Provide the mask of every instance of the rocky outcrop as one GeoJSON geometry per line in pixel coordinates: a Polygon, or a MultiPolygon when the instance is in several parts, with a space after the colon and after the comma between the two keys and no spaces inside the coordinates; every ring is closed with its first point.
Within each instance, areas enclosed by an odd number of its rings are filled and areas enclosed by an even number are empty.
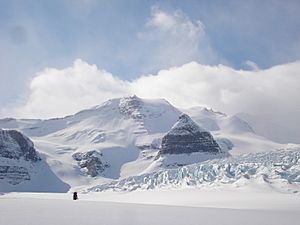
{"type": "Polygon", "coordinates": [[[0,128],[0,157],[2,157],[12,159],[23,159],[27,161],[30,161],[35,162],[39,160],[40,160],[40,158],[35,150],[33,142],[27,137],[20,132],[15,130],[1,130],[0,128]]]}
{"type": "Polygon", "coordinates": [[[125,97],[120,99],[119,108],[121,114],[128,118],[139,119],[141,119],[145,117],[141,111],[143,103],[140,98],[139,98],[135,95],[127,97],[125,97]]]}
{"type": "Polygon", "coordinates": [[[80,168],[85,169],[87,175],[89,175],[92,177],[94,177],[100,174],[109,166],[107,163],[103,163],[101,160],[102,156],[102,154],[94,150],[93,150],[91,151],[90,151],[82,153],[77,153],[73,154],[73,159],[77,161],[80,168]]]}
{"type": "Polygon", "coordinates": [[[30,180],[30,176],[28,171],[26,167],[14,166],[10,166],[6,165],[4,166],[0,165],[0,179],[4,179],[9,183],[15,185],[27,180],[30,180]]]}
{"type": "Polygon", "coordinates": [[[24,181],[30,180],[30,174],[27,167],[30,163],[34,163],[41,160],[36,151],[33,142],[28,138],[24,135],[18,131],[14,130],[0,130],[0,180],[4,180],[8,183],[15,185],[20,183],[24,181]]]}
{"type": "Polygon", "coordinates": [[[167,134],[162,138],[161,149],[158,155],[169,154],[183,154],[196,152],[219,153],[221,150],[219,146],[210,133],[197,125],[188,115],[182,114],[179,119],[167,134]]]}

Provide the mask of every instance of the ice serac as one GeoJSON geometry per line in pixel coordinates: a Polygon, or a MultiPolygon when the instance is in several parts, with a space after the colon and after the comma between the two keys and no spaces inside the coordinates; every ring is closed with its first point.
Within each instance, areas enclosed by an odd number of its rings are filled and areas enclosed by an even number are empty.
{"type": "Polygon", "coordinates": [[[37,153],[31,140],[18,131],[14,130],[0,130],[0,163],[1,161],[0,170],[0,179],[5,179],[9,183],[15,185],[27,180],[30,180],[30,175],[26,166],[21,166],[25,163],[33,163],[41,160],[37,153]]]}
{"type": "Polygon", "coordinates": [[[182,114],[179,119],[171,129],[162,139],[161,149],[159,154],[180,154],[198,152],[219,153],[221,150],[219,146],[210,133],[199,126],[186,114],[182,114]]]}
{"type": "Polygon", "coordinates": [[[109,183],[98,185],[87,190],[97,192],[110,190],[125,191],[131,191],[139,189],[148,190],[158,188],[166,188],[198,187],[207,187],[211,188],[216,185],[218,188],[223,185],[231,185],[236,184],[235,188],[241,186],[251,184],[264,185],[260,187],[271,187],[273,191],[278,189],[282,193],[292,193],[299,194],[300,190],[299,184],[300,180],[300,148],[296,146],[290,148],[278,150],[270,152],[265,152],[221,158],[170,169],[153,172],[130,177],[122,180],[112,181],[109,183]]]}

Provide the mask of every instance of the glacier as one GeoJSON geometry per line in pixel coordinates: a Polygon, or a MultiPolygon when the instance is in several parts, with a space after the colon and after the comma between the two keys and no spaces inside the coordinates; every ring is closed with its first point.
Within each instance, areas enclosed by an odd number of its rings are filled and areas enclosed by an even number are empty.
{"type": "Polygon", "coordinates": [[[98,192],[111,190],[116,191],[131,191],[139,189],[149,190],[147,189],[165,188],[200,187],[205,186],[231,184],[230,185],[239,183],[242,179],[245,184],[248,181],[255,180],[276,187],[278,183],[282,186],[279,188],[289,190],[295,193],[300,193],[300,148],[296,147],[289,147],[291,148],[268,152],[254,153],[225,158],[208,160],[204,162],[156,172],[129,177],[118,181],[114,181],[109,183],[95,186],[84,191],[89,192],[93,191],[98,192]],[[290,186],[294,188],[290,190],[290,186]]]}

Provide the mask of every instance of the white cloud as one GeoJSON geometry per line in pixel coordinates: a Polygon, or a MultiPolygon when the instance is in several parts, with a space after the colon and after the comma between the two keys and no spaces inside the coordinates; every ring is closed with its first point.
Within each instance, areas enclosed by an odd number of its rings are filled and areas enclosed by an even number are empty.
{"type": "Polygon", "coordinates": [[[141,97],[154,98],[165,98],[178,107],[184,108],[199,105],[211,107],[216,110],[231,114],[242,112],[250,114],[257,118],[259,122],[265,124],[265,126],[260,132],[267,137],[271,137],[275,140],[283,142],[290,142],[299,143],[300,106],[299,102],[300,94],[300,61],[292,63],[280,65],[264,70],[250,71],[236,70],[223,65],[213,66],[202,65],[194,62],[189,63],[182,66],[160,71],[157,75],[152,75],[144,76],[131,83],[132,91],[141,97]]]}
{"type": "Polygon", "coordinates": [[[143,76],[131,83],[132,91],[142,97],[158,98],[162,97],[166,98],[179,107],[187,107],[195,105],[206,105],[225,112],[230,113],[245,112],[259,114],[267,113],[278,114],[282,113],[288,114],[296,112],[300,112],[300,105],[296,103],[296,99],[300,97],[300,78],[299,73],[300,65],[300,61],[298,62],[276,66],[266,70],[250,71],[237,70],[223,65],[215,66],[202,65],[195,62],[188,63],[180,67],[175,67],[168,70],[162,70],[156,75],[143,76]]]}
{"type": "Polygon", "coordinates": [[[167,68],[173,66],[177,66],[192,61],[197,61],[203,63],[214,63],[221,60],[214,51],[206,34],[204,24],[199,20],[194,21],[181,11],[179,10],[172,12],[168,12],[163,10],[158,7],[153,7],[152,10],[151,15],[145,25],[146,29],[137,36],[142,40],[149,50],[148,55],[148,64],[153,65],[160,65],[160,68],[167,68]]]}
{"type": "Polygon", "coordinates": [[[169,32],[173,35],[182,35],[185,37],[193,38],[198,39],[202,36],[206,35],[205,34],[204,26],[200,20],[198,20],[194,22],[189,19],[183,12],[178,10],[171,13],[164,11],[157,7],[153,7],[152,10],[151,16],[146,24],[147,27],[152,28],[156,28],[165,31],[169,32]]]}
{"type": "Polygon", "coordinates": [[[156,27],[162,29],[168,30],[169,29],[175,29],[178,23],[177,18],[173,15],[167,13],[163,11],[159,10],[160,9],[156,7],[152,9],[152,16],[148,21],[146,24],[146,26],[151,27],[156,27]]]}
{"type": "Polygon", "coordinates": [[[260,69],[258,65],[254,62],[250,60],[247,60],[243,63],[247,66],[252,70],[257,71],[260,69]]]}
{"type": "Polygon", "coordinates": [[[39,118],[58,117],[74,113],[78,111],[100,103],[110,98],[123,96],[129,93],[128,85],[126,81],[120,80],[104,70],[98,69],[95,65],[91,65],[79,59],[74,61],[73,66],[63,69],[47,68],[36,75],[30,82],[30,93],[25,103],[21,106],[14,107],[11,109],[2,109],[2,114],[19,117],[39,118]]]}
{"type": "Polygon", "coordinates": [[[30,84],[30,93],[26,101],[23,105],[1,111],[3,116],[7,116],[47,118],[72,114],[79,110],[100,104],[110,98],[119,97],[135,93],[140,97],[149,98],[165,98],[178,107],[189,107],[199,105],[207,106],[231,114],[239,112],[245,112],[257,115],[268,115],[290,121],[299,121],[300,106],[298,102],[300,95],[300,61],[273,67],[265,70],[253,71],[236,70],[223,65],[215,66],[204,65],[194,62],[189,63],[182,66],[159,71],[157,75],[147,75],[130,82],[121,80],[107,72],[78,59],[74,62],[73,66],[63,69],[48,68],[35,75],[30,84]]]}

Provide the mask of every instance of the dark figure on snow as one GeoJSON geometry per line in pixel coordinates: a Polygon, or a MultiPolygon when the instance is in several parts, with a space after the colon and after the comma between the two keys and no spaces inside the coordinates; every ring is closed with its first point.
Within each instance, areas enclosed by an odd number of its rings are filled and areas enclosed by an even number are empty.
{"type": "Polygon", "coordinates": [[[73,200],[78,200],[78,197],[77,192],[74,192],[73,195],[73,200]]]}

